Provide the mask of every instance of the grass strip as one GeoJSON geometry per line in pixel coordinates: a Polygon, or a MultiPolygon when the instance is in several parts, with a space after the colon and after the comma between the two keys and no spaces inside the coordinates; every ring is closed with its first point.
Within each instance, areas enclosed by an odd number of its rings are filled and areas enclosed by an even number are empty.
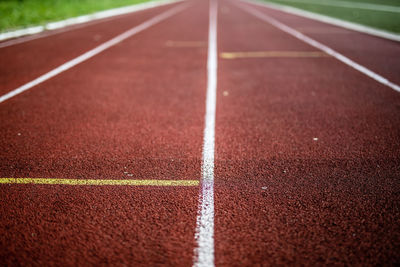
{"type": "Polygon", "coordinates": [[[90,14],[95,12],[118,7],[146,2],[151,0],[0,0],[0,32],[1,32],[32,26],[42,25],[49,22],[61,20],[81,15],[90,14]]]}
{"type": "MultiPolygon", "coordinates": [[[[294,0],[289,1],[283,0],[265,0],[263,1],[290,6],[309,11],[348,21],[357,23],[375,28],[384,30],[396,33],[400,33],[400,13],[363,9],[346,7],[321,5],[314,3],[297,2],[294,0]]],[[[368,3],[384,5],[388,5],[400,7],[400,1],[386,0],[387,1],[369,0],[348,0],[345,2],[364,3],[368,3]]]]}

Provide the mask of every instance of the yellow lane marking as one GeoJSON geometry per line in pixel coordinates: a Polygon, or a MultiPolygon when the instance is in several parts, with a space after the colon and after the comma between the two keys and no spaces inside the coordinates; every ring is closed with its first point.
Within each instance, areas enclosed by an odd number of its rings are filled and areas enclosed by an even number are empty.
{"type": "Polygon", "coordinates": [[[224,59],[250,58],[267,58],[286,57],[295,58],[316,57],[328,57],[329,55],[324,52],[318,51],[313,51],[309,52],[305,51],[254,51],[252,52],[226,52],[220,53],[220,57],[224,59]]]}
{"type": "Polygon", "coordinates": [[[130,186],[199,186],[199,180],[108,180],[86,179],[66,179],[44,178],[0,178],[0,184],[35,184],[58,185],[107,185],[130,186]]]}
{"type": "Polygon", "coordinates": [[[204,47],[206,46],[206,42],[202,41],[172,41],[170,40],[166,42],[165,45],[169,47],[204,47]]]}

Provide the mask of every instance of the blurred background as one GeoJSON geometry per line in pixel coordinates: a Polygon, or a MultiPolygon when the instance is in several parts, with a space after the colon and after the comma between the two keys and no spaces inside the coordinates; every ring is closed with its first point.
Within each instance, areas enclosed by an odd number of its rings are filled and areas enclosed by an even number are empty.
{"type": "Polygon", "coordinates": [[[395,33],[400,33],[400,0],[269,0],[265,2],[281,4],[333,17],[361,24],[395,33]]]}
{"type": "MultiPolygon", "coordinates": [[[[35,26],[42,25],[46,23],[92,13],[98,11],[150,1],[152,0],[0,0],[0,32],[14,30],[30,26],[35,26]]],[[[305,10],[364,25],[394,33],[400,33],[400,0],[258,0],[270,3],[288,6],[305,10]]]]}
{"type": "Polygon", "coordinates": [[[145,2],[150,0],[0,0],[0,32],[23,28],[29,26],[41,25],[45,23],[64,19],[81,15],[92,13],[97,11],[145,2]]]}

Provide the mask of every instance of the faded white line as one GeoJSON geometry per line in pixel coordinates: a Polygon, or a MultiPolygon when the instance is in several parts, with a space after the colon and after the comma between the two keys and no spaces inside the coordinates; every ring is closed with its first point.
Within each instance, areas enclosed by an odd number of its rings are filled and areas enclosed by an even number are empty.
{"type": "Polygon", "coordinates": [[[217,0],[210,0],[209,15],[208,60],[207,58],[207,88],[206,105],[205,124],[203,146],[203,154],[201,188],[199,199],[199,204],[196,229],[195,234],[195,238],[197,245],[194,251],[194,262],[193,266],[214,266],[214,157],[215,135],[216,92],[217,86],[217,9],[217,0]]]}
{"type": "Polygon", "coordinates": [[[49,72],[22,86],[13,90],[10,92],[0,97],[0,103],[5,101],[23,92],[28,90],[37,85],[85,61],[107,49],[142,31],[156,24],[181,11],[189,5],[185,4],[173,8],[156,16],[129,30],[102,44],[87,52],[65,63],[49,72]]]}
{"type": "MultiPolygon", "coordinates": [[[[48,23],[42,26],[35,26],[13,31],[6,32],[0,33],[0,40],[5,40],[22,36],[36,34],[42,32],[46,30],[53,30],[63,28],[68,26],[90,22],[90,21],[102,19],[125,14],[156,7],[181,1],[183,0],[162,0],[158,1],[152,1],[134,5],[111,9],[90,14],[71,18],[64,20],[53,22],[48,23]]],[[[43,36],[39,36],[36,38],[27,38],[22,40],[12,40],[8,42],[0,43],[0,48],[27,41],[47,36],[49,35],[45,35],[43,36]]]]}
{"type": "Polygon", "coordinates": [[[334,57],[340,61],[364,74],[378,82],[400,92],[400,86],[392,82],[378,74],[363,66],[353,61],[345,56],[325,45],[305,35],[269,16],[252,8],[242,5],[238,5],[243,9],[249,13],[262,20],[289,34],[298,39],[334,57]]]}
{"type": "Polygon", "coordinates": [[[261,6],[265,8],[268,8],[292,14],[319,21],[333,25],[371,35],[391,40],[396,41],[400,41],[400,34],[398,34],[378,29],[355,23],[342,20],[319,14],[314,13],[309,11],[302,10],[297,8],[287,6],[274,3],[275,4],[269,3],[261,3],[256,0],[240,0],[246,2],[253,5],[261,6]]]}

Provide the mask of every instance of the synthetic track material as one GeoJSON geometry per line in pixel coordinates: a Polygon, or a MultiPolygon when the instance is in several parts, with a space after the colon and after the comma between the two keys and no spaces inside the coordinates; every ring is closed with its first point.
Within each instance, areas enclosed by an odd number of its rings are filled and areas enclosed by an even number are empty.
{"type": "MultiPolygon", "coordinates": [[[[1,177],[28,177],[88,179],[117,179],[200,180],[202,138],[206,81],[207,25],[208,4],[194,1],[188,9],[72,68],[24,93],[2,103],[0,112],[1,128],[1,177]],[[204,46],[178,48],[165,45],[169,40],[188,41],[202,41],[204,46]]],[[[9,203],[1,206],[0,230],[2,234],[0,258],[2,265],[22,264],[47,265],[78,265],[131,264],[156,265],[162,263],[170,265],[188,265],[192,263],[197,210],[198,186],[190,187],[171,186],[167,187],[80,186],[44,185],[6,185],[0,185],[1,203],[9,203]]],[[[111,31],[119,31],[114,21],[109,25],[111,31]]],[[[83,28],[73,32],[79,38],[83,28]]],[[[151,14],[155,16],[163,11],[159,10],[151,14]]]]}
{"type": "Polygon", "coordinates": [[[135,26],[179,4],[172,4],[138,12],[133,14],[121,16],[117,18],[110,20],[99,21],[94,24],[89,23],[87,27],[81,27],[62,33],[45,37],[27,42],[7,47],[0,48],[0,56],[2,60],[0,67],[0,82],[1,86],[0,91],[1,95],[25,84],[59,66],[70,60],[75,58],[135,26]]]}
{"type": "MultiPolygon", "coordinates": [[[[400,55],[400,49],[399,42],[389,40],[353,31],[347,29],[294,15],[254,5],[246,4],[246,6],[255,7],[267,15],[278,20],[283,23],[327,46],[332,48],[342,54],[388,79],[399,85],[400,83],[400,63],[395,55],[400,55]]],[[[245,2],[238,1],[240,4],[245,2]]]]}
{"type": "MultiPolygon", "coordinates": [[[[316,49],[240,9],[237,1],[218,0],[218,79],[215,132],[214,207],[215,266],[296,265],[380,265],[395,266],[400,264],[400,194],[400,94],[329,56],[309,57],[316,49]],[[256,52],[267,54],[273,51],[274,57],[222,58],[222,52],[256,52]]],[[[207,78],[207,49],[209,14],[209,1],[194,0],[186,10],[128,39],[34,88],[0,104],[0,177],[121,180],[200,180],[201,173],[207,78]]],[[[0,184],[0,265],[83,265],[188,266],[194,263],[196,221],[200,186],[152,186],[0,184]]],[[[1,94],[8,92],[128,29],[176,5],[141,12],[10,47],[0,49],[1,94]]],[[[400,84],[399,44],[394,42],[261,7],[254,8],[328,46],[390,80],[400,84]]]]}
{"type": "MultiPolygon", "coordinates": [[[[215,223],[216,265],[228,265],[239,262],[244,266],[265,265],[305,265],[310,266],[330,264],[349,265],[365,265],[394,264],[400,260],[399,247],[399,184],[400,120],[399,116],[400,94],[378,83],[331,57],[309,58],[282,58],[267,58],[220,59],[216,130],[215,223]]],[[[220,3],[219,40],[219,52],[235,51],[314,51],[312,47],[249,14],[227,1],[220,3]]],[[[363,42],[363,51],[371,51],[384,57],[387,51],[375,50],[375,43],[388,43],[394,56],[399,44],[310,21],[308,25],[318,33],[317,40],[323,42],[319,36],[339,40],[328,44],[336,49],[335,43],[349,44],[344,54],[350,57],[358,44],[357,39],[372,40],[363,42]],[[347,38],[339,38],[344,30],[347,38]]],[[[373,64],[374,60],[368,56],[362,61],[368,63],[371,68],[381,72],[380,64],[373,64]]],[[[287,20],[295,21],[295,27],[300,27],[305,19],[287,15],[287,20]]],[[[260,12],[265,12],[279,20],[283,17],[278,12],[260,8],[260,12]]],[[[396,63],[382,69],[390,72],[397,67],[396,63]]]]}

